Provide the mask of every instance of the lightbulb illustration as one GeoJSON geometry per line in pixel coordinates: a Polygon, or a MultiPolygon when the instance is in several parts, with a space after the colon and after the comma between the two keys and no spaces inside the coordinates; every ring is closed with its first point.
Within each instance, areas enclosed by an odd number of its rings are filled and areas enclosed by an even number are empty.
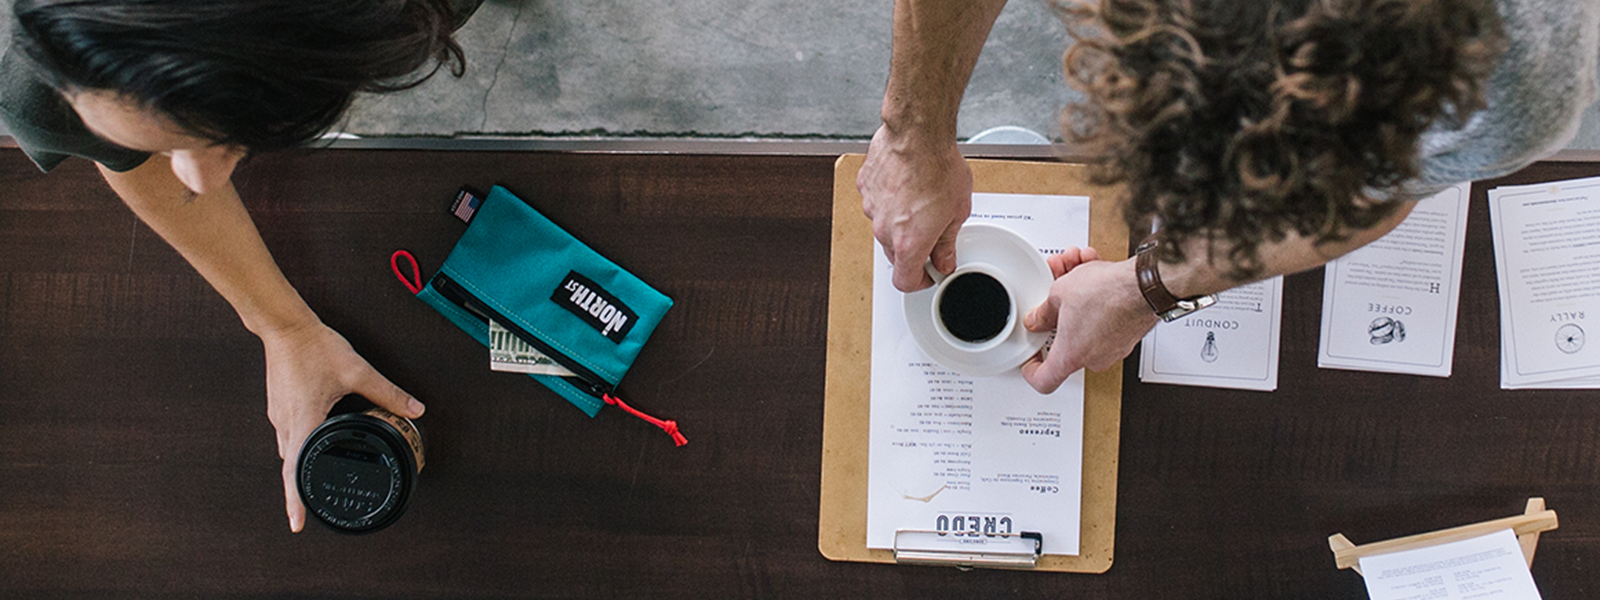
{"type": "Polygon", "coordinates": [[[1201,352],[1201,356],[1202,360],[1208,363],[1216,362],[1218,355],[1218,350],[1216,345],[1214,332],[1208,331],[1206,336],[1206,340],[1201,352]]]}

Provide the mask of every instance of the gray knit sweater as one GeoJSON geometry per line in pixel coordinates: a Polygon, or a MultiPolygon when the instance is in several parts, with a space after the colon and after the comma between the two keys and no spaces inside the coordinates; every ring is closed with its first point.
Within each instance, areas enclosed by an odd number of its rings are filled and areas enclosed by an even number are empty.
{"type": "Polygon", "coordinates": [[[1499,7],[1509,44],[1486,87],[1487,109],[1477,112],[1462,127],[1435,126],[1421,141],[1422,175],[1407,191],[1428,195],[1458,182],[1486,179],[1508,174],[1565,147],[1577,133],[1584,110],[1600,98],[1600,0],[1500,0],[1499,7]]]}

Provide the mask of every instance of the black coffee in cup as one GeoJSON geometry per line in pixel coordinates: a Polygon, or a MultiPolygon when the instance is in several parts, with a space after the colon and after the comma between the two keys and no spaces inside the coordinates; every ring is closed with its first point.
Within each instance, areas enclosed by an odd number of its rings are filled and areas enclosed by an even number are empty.
{"type": "Polygon", "coordinates": [[[942,324],[951,335],[965,342],[978,343],[992,339],[1003,331],[1011,317],[1011,301],[1004,285],[992,276],[982,272],[967,272],[955,276],[945,283],[938,305],[938,314],[942,324]]]}

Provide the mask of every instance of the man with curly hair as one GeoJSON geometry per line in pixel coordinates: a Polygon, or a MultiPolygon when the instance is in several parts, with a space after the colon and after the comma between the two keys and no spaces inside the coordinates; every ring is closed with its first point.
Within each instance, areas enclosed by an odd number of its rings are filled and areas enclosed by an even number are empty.
{"type": "MultiPolygon", "coordinates": [[[[1064,60],[1069,81],[1088,98],[1063,112],[1063,135],[1086,153],[1100,183],[1118,184],[1129,226],[1156,221],[1161,227],[1132,259],[1102,262],[1093,248],[1073,249],[1049,259],[1056,278],[1048,300],[1023,318],[1028,330],[1059,332],[1049,356],[1024,363],[1021,374],[1039,391],[1049,393],[1080,368],[1104,370],[1123,357],[1163,316],[1175,318],[1193,307],[1192,300],[1255,280],[1315,267],[1377,239],[1405,220],[1415,202],[1456,183],[1505,175],[1564,147],[1576,133],[1583,111],[1599,97],[1600,4],[1592,0],[1102,0],[1096,4],[1057,5],[1076,41],[1064,60]]],[[[881,118],[857,183],[876,236],[895,268],[894,286],[906,292],[932,284],[920,265],[929,260],[943,273],[955,269],[954,238],[970,211],[971,175],[955,145],[957,108],[979,51],[1006,0],[896,0],[893,55],[881,118]]]]}

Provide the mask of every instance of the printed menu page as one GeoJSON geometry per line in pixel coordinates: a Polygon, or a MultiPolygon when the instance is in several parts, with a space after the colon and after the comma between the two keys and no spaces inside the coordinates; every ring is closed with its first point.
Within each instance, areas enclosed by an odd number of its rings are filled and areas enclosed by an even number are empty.
{"type": "MultiPolygon", "coordinates": [[[[968,377],[945,370],[919,349],[907,328],[901,294],[891,286],[891,265],[876,246],[873,289],[867,547],[892,548],[898,530],[938,531],[954,542],[1010,533],[1039,532],[1045,554],[1076,555],[1079,551],[1084,382],[1081,370],[1050,396],[1035,392],[1015,369],[996,376],[968,377]]],[[[1088,197],[974,194],[971,222],[991,222],[1013,229],[1047,255],[1088,243],[1089,203],[1088,197]]]]}
{"type": "Polygon", "coordinates": [[[1506,600],[1541,600],[1515,535],[1509,528],[1487,535],[1454,542],[1380,555],[1362,557],[1359,562],[1370,600],[1462,600],[1483,599],[1506,600]]]}
{"type": "Polygon", "coordinates": [[[1190,314],[1170,323],[1160,323],[1147,334],[1140,345],[1140,380],[1145,382],[1265,391],[1274,391],[1277,386],[1281,316],[1282,276],[1230,289],[1218,294],[1217,304],[1190,314]]]}
{"type": "Polygon", "coordinates": [[[1531,387],[1594,387],[1574,380],[1593,380],[1600,375],[1600,345],[1587,345],[1587,336],[1600,330],[1600,228],[1600,177],[1576,180],[1497,188],[1489,192],[1501,310],[1502,387],[1508,389],[1531,387]]]}
{"type": "Polygon", "coordinates": [[[1384,237],[1326,264],[1318,367],[1447,377],[1451,374],[1470,187],[1470,182],[1459,184],[1418,203],[1403,222],[1384,237]]]}

